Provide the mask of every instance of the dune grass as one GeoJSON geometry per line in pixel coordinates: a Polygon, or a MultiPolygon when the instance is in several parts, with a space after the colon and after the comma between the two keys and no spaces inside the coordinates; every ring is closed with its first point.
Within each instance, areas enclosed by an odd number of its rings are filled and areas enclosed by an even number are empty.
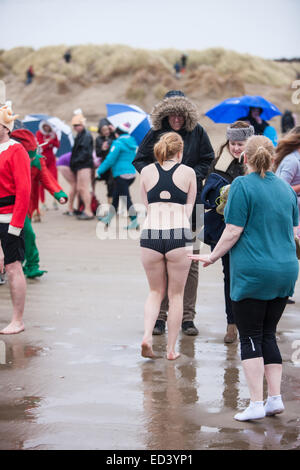
{"type": "MultiPolygon", "coordinates": [[[[43,47],[37,50],[27,47],[20,47],[5,51],[0,51],[0,72],[2,76],[10,72],[23,79],[27,69],[31,64],[34,68],[36,75],[41,77],[58,76],[61,83],[63,76],[72,81],[84,80],[88,83],[93,82],[107,82],[113,77],[124,75],[132,75],[144,69],[148,74],[159,75],[164,78],[173,74],[173,65],[180,57],[182,52],[172,49],[168,49],[153,51],[133,48],[123,45],[107,45],[80,45],[71,47],[72,60],[69,64],[64,61],[63,56],[68,47],[63,45],[43,47]]],[[[242,81],[250,83],[257,83],[275,86],[289,85],[295,78],[300,69],[300,63],[282,63],[269,60],[220,48],[213,48],[204,50],[193,50],[185,51],[188,55],[188,71],[195,71],[204,66],[210,67],[210,71],[221,77],[233,75],[242,81]]]]}

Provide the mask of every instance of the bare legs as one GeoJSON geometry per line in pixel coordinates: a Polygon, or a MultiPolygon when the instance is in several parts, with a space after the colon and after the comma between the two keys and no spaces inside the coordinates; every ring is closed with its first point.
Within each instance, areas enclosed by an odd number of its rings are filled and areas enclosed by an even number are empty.
{"type": "Polygon", "coordinates": [[[19,333],[24,330],[23,315],[25,303],[26,289],[26,281],[23,272],[21,262],[17,261],[16,262],[6,265],[6,271],[8,278],[11,296],[13,307],[13,314],[11,323],[7,327],[0,331],[1,334],[15,334],[19,333]]]}
{"type": "Polygon", "coordinates": [[[154,358],[152,347],[152,332],[160,310],[160,306],[165,294],[166,284],[166,268],[168,275],[168,293],[169,301],[168,332],[167,357],[170,361],[175,359],[180,355],[175,350],[176,341],[181,325],[183,313],[183,297],[184,289],[190,267],[191,261],[186,257],[186,248],[179,248],[166,253],[166,256],[154,250],[146,248],[141,248],[141,256],[143,265],[147,275],[150,291],[145,304],[144,323],[145,330],[142,345],[142,356],[154,358]]]}
{"type": "Polygon", "coordinates": [[[71,167],[63,166],[59,166],[59,169],[62,175],[70,185],[68,201],[68,210],[70,213],[73,212],[74,208],[74,202],[76,195],[76,179],[75,175],[71,169],[69,168],[71,167]]]}
{"type": "Polygon", "coordinates": [[[263,389],[264,367],[263,357],[259,357],[257,358],[242,360],[242,364],[250,394],[250,398],[252,402],[261,401],[263,400],[263,389]]]}
{"type": "Polygon", "coordinates": [[[89,216],[93,216],[93,214],[91,210],[91,195],[90,191],[91,185],[91,169],[89,168],[83,168],[85,169],[78,170],[77,173],[77,189],[80,196],[84,204],[84,212],[89,216]]]}
{"type": "Polygon", "coordinates": [[[171,360],[177,359],[179,357],[179,353],[175,351],[176,342],[182,322],[183,312],[183,302],[184,290],[191,264],[191,262],[187,256],[187,248],[179,248],[166,253],[168,280],[168,292],[169,306],[167,323],[168,329],[167,358],[171,360]]]}
{"type": "Polygon", "coordinates": [[[166,269],[164,257],[161,253],[147,248],[141,248],[141,258],[148,280],[150,291],[146,300],[144,308],[144,335],[141,347],[143,348],[141,353],[143,357],[147,357],[154,358],[154,354],[152,350],[152,332],[159,313],[161,302],[164,296],[166,285],[166,269]]]}

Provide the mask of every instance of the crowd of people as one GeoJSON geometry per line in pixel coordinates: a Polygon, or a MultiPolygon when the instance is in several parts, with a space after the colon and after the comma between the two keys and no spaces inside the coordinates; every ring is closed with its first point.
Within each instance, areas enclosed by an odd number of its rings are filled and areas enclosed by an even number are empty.
{"type": "Polygon", "coordinates": [[[26,291],[25,277],[36,277],[43,274],[39,269],[39,257],[31,222],[34,213],[39,214],[39,201],[44,202],[43,188],[47,189],[59,203],[68,205],[65,215],[85,221],[94,220],[95,214],[93,189],[97,180],[103,180],[107,187],[107,197],[110,207],[108,214],[98,218],[107,228],[117,213],[120,200],[125,197],[130,220],[127,230],[139,228],[138,214],[134,207],[129,190],[136,177],[136,172],[140,173],[141,196],[147,215],[142,227],[140,241],[141,259],[149,284],[149,291],[144,310],[144,335],[141,346],[142,357],[155,359],[151,337],[163,334],[168,330],[167,360],[177,360],[176,342],[181,327],[183,334],[194,336],[199,333],[195,323],[199,262],[205,267],[222,259],[227,327],[224,339],[225,343],[235,342],[239,335],[242,362],[250,393],[250,406],[234,418],[238,420],[258,419],[284,411],[280,388],[282,371],[282,361],[276,340],[276,328],[289,298],[293,296],[298,273],[296,242],[299,235],[300,187],[300,126],[295,126],[277,142],[266,132],[269,124],[260,119],[261,109],[251,108],[248,115],[231,124],[227,129],[225,139],[216,156],[207,133],[199,123],[196,106],[180,90],[171,90],[153,109],[151,116],[152,127],[139,146],[131,135],[127,122],[114,128],[106,118],[100,120],[94,154],[94,142],[81,109],[72,116],[72,126],[76,135],[72,152],[57,161],[53,150],[61,145],[50,122],[41,122],[36,136],[26,129],[13,130],[14,117],[8,106],[0,107],[0,272],[7,271],[13,307],[12,322],[0,333],[15,334],[24,330],[23,316],[26,291]],[[56,164],[71,187],[68,196],[59,185],[56,164]],[[208,255],[198,253],[201,236],[212,252],[208,255]],[[268,400],[263,404],[263,381],[265,375],[268,386],[268,400]],[[199,234],[203,204],[206,210],[204,216],[204,232],[199,234]]]}

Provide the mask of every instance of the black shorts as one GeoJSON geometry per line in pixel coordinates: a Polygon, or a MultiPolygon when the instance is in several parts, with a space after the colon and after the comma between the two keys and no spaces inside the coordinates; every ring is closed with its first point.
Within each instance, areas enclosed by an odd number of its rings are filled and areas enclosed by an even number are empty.
{"type": "Polygon", "coordinates": [[[191,231],[187,228],[175,228],[177,229],[164,230],[150,229],[146,229],[142,231],[140,241],[140,246],[144,248],[148,248],[161,253],[164,254],[172,250],[188,246],[192,246],[193,242],[193,236],[191,231]]]}
{"type": "Polygon", "coordinates": [[[4,264],[7,265],[17,261],[23,262],[25,255],[25,246],[23,230],[22,230],[20,235],[16,236],[8,233],[9,224],[4,223],[0,223],[0,238],[2,249],[4,253],[4,264]]]}

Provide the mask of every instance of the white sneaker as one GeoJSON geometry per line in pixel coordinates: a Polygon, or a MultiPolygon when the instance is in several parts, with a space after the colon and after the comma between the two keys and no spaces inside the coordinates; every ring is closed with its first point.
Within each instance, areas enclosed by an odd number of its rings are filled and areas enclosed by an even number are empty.
{"type": "Polygon", "coordinates": [[[262,401],[256,402],[254,402],[250,401],[250,405],[243,412],[237,413],[233,418],[239,421],[244,421],[264,418],[266,415],[264,406],[262,401]]]}
{"type": "Polygon", "coordinates": [[[283,412],[285,408],[282,401],[281,395],[276,396],[268,397],[267,401],[264,407],[266,415],[267,416],[271,416],[282,413],[283,412]]]}

